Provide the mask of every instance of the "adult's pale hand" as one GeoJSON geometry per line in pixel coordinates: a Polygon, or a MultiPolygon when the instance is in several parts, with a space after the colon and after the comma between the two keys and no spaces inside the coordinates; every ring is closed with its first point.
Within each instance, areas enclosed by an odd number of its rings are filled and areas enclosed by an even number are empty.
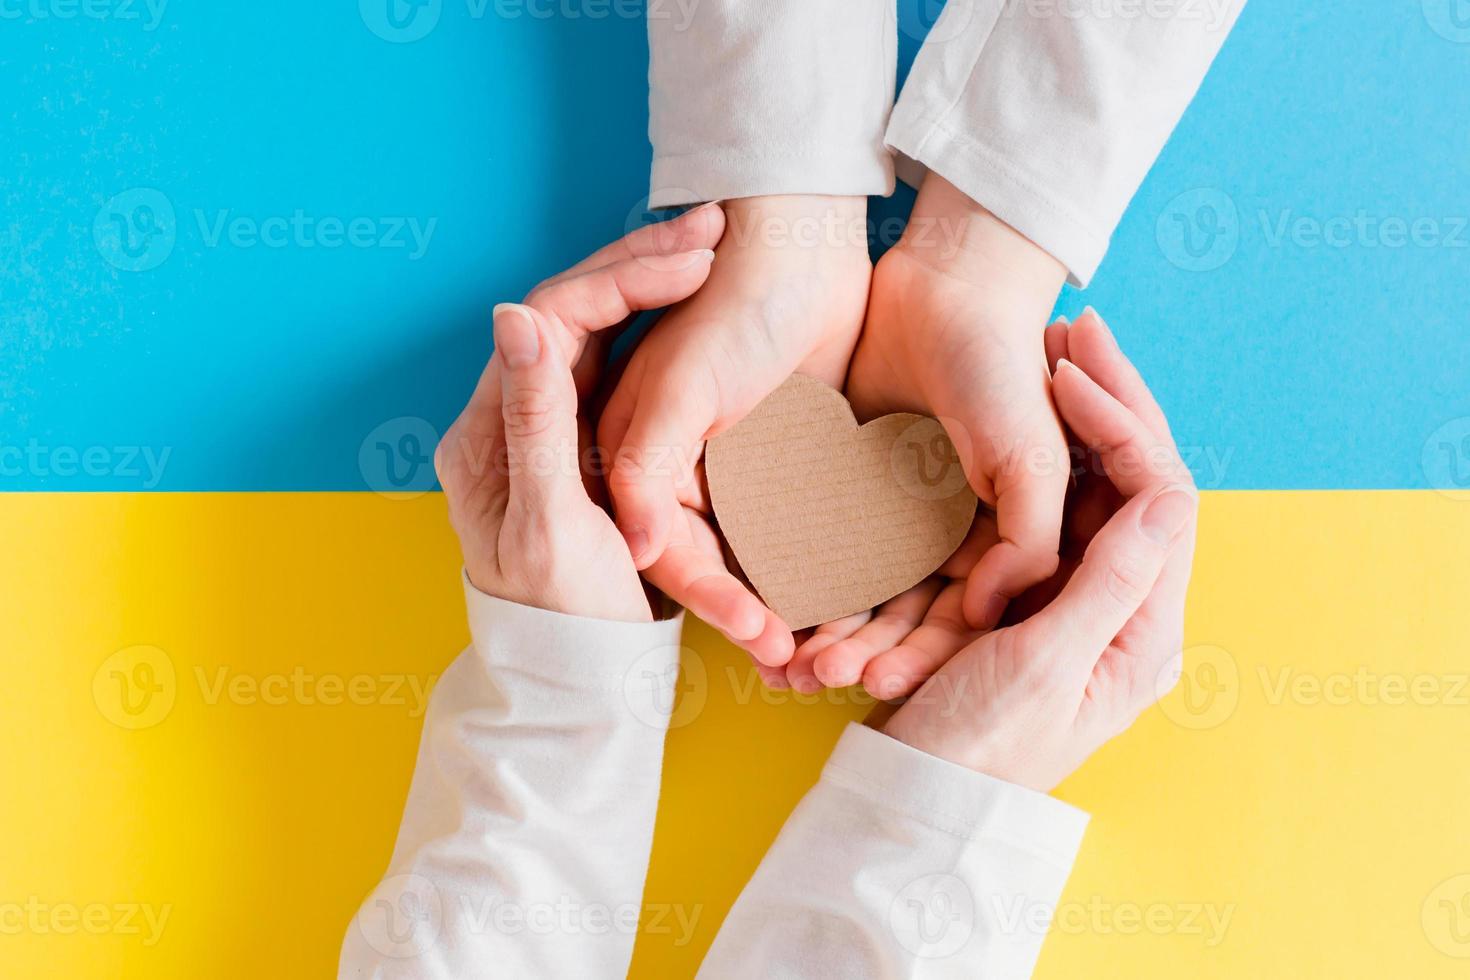
{"type": "MultiPolygon", "coordinates": [[[[707,522],[708,509],[699,480],[699,460],[705,440],[739,421],[793,372],[807,373],[840,388],[861,328],[871,274],[863,198],[784,196],[725,201],[728,224],[708,283],[696,295],[669,312],[640,344],[602,414],[598,440],[615,460],[608,483],[618,524],[644,577],[767,665],[786,664],[794,645],[789,628],[731,573],[707,522]]],[[[762,670],[769,680],[781,676],[762,670]]]]}
{"type": "Polygon", "coordinates": [[[436,449],[435,463],[471,583],[487,594],[562,613],[610,620],[647,621],[651,608],[623,539],[606,512],[593,500],[583,476],[591,434],[579,422],[579,401],[593,391],[609,337],[600,332],[623,323],[635,311],[675,303],[696,291],[708,276],[713,247],[724,229],[720,210],[711,208],[635,232],[535,288],[522,305],[504,304],[494,312],[495,350],[468,404],[436,449]]]}
{"type": "Polygon", "coordinates": [[[1183,614],[1193,549],[1197,495],[1156,403],[1099,318],[1089,314],[1070,327],[1054,323],[1046,333],[1048,356],[1056,364],[1053,394],[1064,421],[1089,453],[1068,512],[1061,569],[1052,579],[1020,596],[1009,614],[1029,617],[981,636],[941,668],[883,726],[888,734],[926,752],[998,778],[1044,791],[1060,782],[1106,741],[1120,733],[1163,692],[1159,679],[1177,677],[1182,650],[1183,614]]]}
{"type": "Polygon", "coordinates": [[[903,410],[938,416],[955,444],[970,484],[990,510],[980,514],[968,544],[936,577],[875,611],[821,628],[797,650],[787,674],[798,689],[861,683],[876,694],[877,679],[909,678],[909,686],[888,687],[886,697],[908,693],[974,636],[998,623],[1009,599],[1055,572],[1064,498],[1070,476],[1065,440],[1052,403],[1041,332],[1066,274],[1055,259],[932,173],[925,181],[902,240],[880,260],[875,271],[865,326],[851,365],[846,391],[861,420],[903,410]]]}

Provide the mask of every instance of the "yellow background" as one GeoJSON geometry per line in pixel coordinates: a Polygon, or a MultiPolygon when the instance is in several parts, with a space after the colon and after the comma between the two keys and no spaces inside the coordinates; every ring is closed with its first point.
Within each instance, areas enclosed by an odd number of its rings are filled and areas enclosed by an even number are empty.
{"type": "MultiPolygon", "coordinates": [[[[77,978],[318,977],[331,975],[342,931],[388,857],[421,726],[405,677],[429,681],[466,643],[456,552],[437,494],[403,502],[366,494],[31,494],[0,496],[0,526],[9,556],[0,566],[5,681],[0,687],[0,976],[77,978]],[[140,905],[169,915],[159,936],[109,926],[68,934],[7,918],[4,909],[28,905],[54,909],[140,905]],[[151,682],[157,701],[120,704],[117,674],[151,682]],[[306,692],[269,704],[254,684],[278,694],[294,673],[313,679],[306,692]]],[[[1094,817],[1040,964],[1041,977],[1461,977],[1470,972],[1470,784],[1463,759],[1470,732],[1464,621],[1470,505],[1435,493],[1207,493],[1188,621],[1186,683],[1058,791],[1094,817]],[[1223,935],[1194,910],[1229,916],[1223,935]]],[[[730,903],[847,720],[865,713],[861,697],[762,692],[738,653],[698,623],[689,630],[680,727],[672,734],[646,903],[678,905],[700,919],[690,942],[668,928],[641,934],[632,975],[644,978],[690,976],[730,903]]]]}

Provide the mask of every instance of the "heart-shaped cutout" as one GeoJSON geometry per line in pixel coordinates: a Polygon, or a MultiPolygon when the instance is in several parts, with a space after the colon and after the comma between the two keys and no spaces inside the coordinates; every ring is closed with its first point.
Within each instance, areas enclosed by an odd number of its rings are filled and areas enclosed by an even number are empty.
{"type": "Polygon", "coordinates": [[[860,427],[843,394],[817,380],[796,374],[736,426],[709,441],[706,451],[706,471],[715,517],[742,570],[764,601],[795,631],[876,607],[931,575],[964,542],[978,503],[965,478],[957,453],[938,420],[912,414],[885,415],[860,427]]]}

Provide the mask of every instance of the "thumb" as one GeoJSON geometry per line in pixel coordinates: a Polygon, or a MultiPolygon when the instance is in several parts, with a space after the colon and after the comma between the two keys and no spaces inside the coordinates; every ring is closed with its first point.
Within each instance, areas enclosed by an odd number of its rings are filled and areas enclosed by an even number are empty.
{"type": "Polygon", "coordinates": [[[1128,502],[1105,525],[1090,544],[1082,562],[1058,596],[1029,622],[1029,627],[1042,632],[1044,645],[1064,655],[1086,655],[1089,671],[1099,654],[1109,645],[1138,610],[1153,589],[1175,541],[1196,512],[1197,502],[1193,489],[1183,485],[1167,485],[1151,496],[1141,495],[1128,502]]]}
{"type": "Polygon", "coordinates": [[[671,540],[681,508],[680,491],[693,480],[702,442],[715,420],[715,407],[706,387],[682,373],[670,375],[668,380],[649,380],[645,374],[638,390],[620,383],[602,419],[615,460],[608,482],[617,521],[639,570],[646,569],[663,554],[671,540]]]}
{"type": "Polygon", "coordinates": [[[493,310],[495,357],[501,364],[502,410],[510,500],[539,507],[554,496],[571,491],[584,493],[578,457],[577,398],[573,377],[558,344],[552,343],[542,315],[529,307],[517,304],[501,304],[493,310]]]}

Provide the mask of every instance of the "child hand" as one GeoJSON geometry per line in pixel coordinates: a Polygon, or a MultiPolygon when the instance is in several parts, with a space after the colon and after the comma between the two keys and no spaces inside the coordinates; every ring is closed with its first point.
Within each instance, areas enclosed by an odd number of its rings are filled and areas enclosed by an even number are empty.
{"type": "Polygon", "coordinates": [[[719,240],[724,221],[717,208],[631,233],[539,287],[520,305],[506,304],[495,309],[495,352],[469,402],[436,449],[435,464],[471,582],[482,592],[516,602],[577,616],[626,621],[648,621],[651,609],[624,543],[606,512],[591,499],[584,484],[578,413],[579,398],[593,388],[605,353],[598,332],[624,321],[632,312],[680,301],[698,289],[709,273],[709,247],[719,240]]]}
{"type": "Polygon", "coordinates": [[[787,673],[794,687],[863,685],[884,698],[905,695],[980,632],[997,624],[1008,600],[1054,572],[1070,460],[1052,402],[1041,330],[1065,274],[1059,263],[932,173],[925,183],[902,241],[881,259],[874,274],[867,318],[848,378],[847,393],[860,420],[903,410],[938,416],[954,443],[972,488],[992,512],[982,511],[965,546],[936,577],[880,608],[872,617],[855,617],[820,629],[794,656],[787,673]]]}
{"type": "Polygon", "coordinates": [[[794,645],[788,628],[726,568],[718,543],[700,515],[707,512],[697,471],[704,440],[739,421],[792,373],[800,371],[840,387],[862,323],[871,270],[867,252],[865,199],[793,196],[726,201],[728,224],[708,283],[696,295],[664,316],[634,353],[601,418],[598,440],[615,462],[608,482],[618,525],[646,578],[768,666],[786,663],[794,645]]]}
{"type": "Polygon", "coordinates": [[[1065,441],[1051,400],[1042,331],[1066,272],[1055,259],[933,175],[925,183],[903,240],[882,259],[875,274],[867,320],[848,381],[848,393],[860,418],[896,411],[915,410],[938,416],[952,438],[973,489],[995,512],[999,543],[984,552],[970,575],[962,609],[972,627],[993,628],[1009,599],[1055,571],[1063,501],[1070,474],[1065,441]]]}

